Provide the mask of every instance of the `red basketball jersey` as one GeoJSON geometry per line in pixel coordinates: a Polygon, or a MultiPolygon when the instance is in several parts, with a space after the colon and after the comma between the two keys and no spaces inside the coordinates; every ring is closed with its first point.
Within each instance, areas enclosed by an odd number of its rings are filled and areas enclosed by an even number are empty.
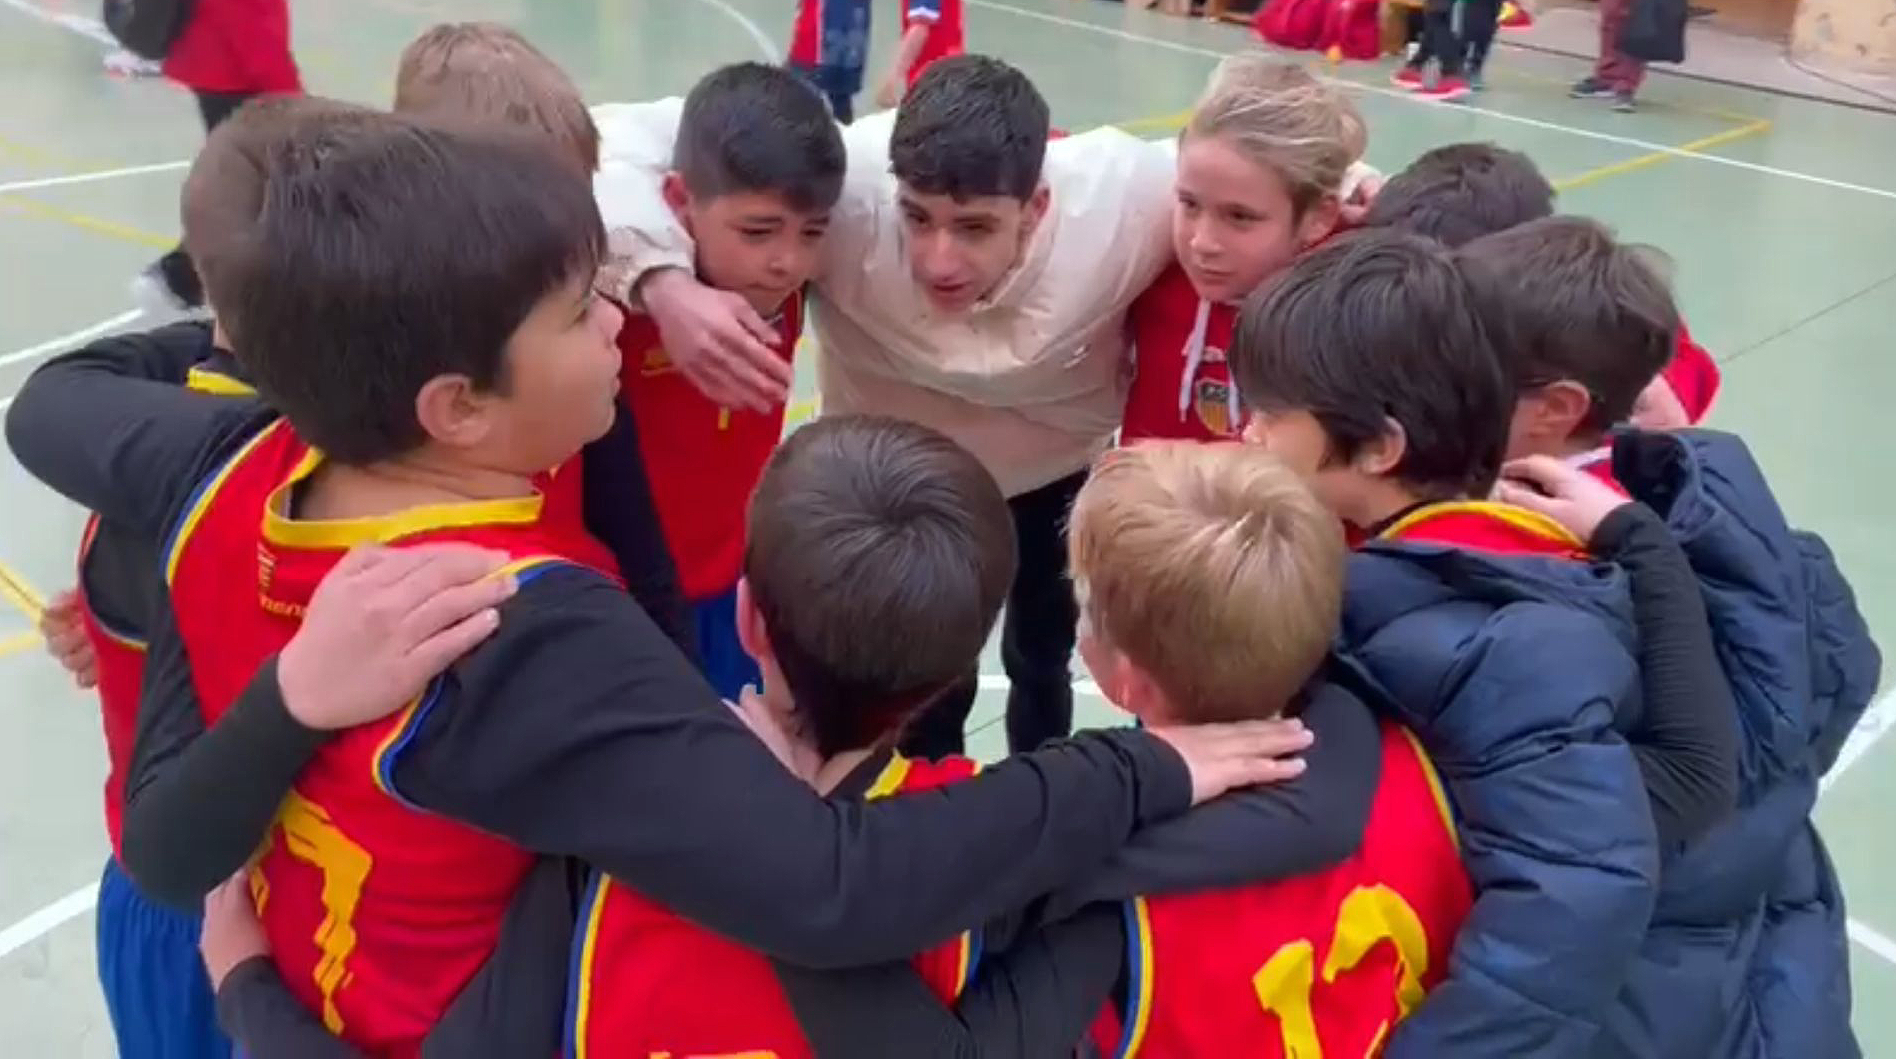
{"type": "MultiPolygon", "coordinates": [[[[395,758],[439,700],[441,680],[406,708],[382,721],[347,730],[331,741],[301,773],[263,847],[252,875],[252,891],[278,966],[292,992],[335,1033],[376,1055],[410,1055],[491,951],[508,901],[533,859],[509,842],[406,804],[390,783],[395,758]]],[[[353,544],[465,541],[507,552],[523,582],[562,563],[601,567],[601,551],[544,529],[540,496],[426,506],[379,518],[317,522],[285,518],[294,489],[319,467],[321,459],[281,419],[264,429],[201,485],[163,551],[173,606],[209,723],[227,709],[264,659],[288,642],[316,585],[353,544]]]]}
{"type": "MultiPolygon", "coordinates": [[[[621,395],[633,412],[654,502],[686,596],[695,601],[719,596],[736,585],[742,564],[746,507],[764,466],[783,433],[784,408],[762,413],[722,408],[703,395],[674,365],[661,343],[655,322],[643,314],[629,312],[617,340],[622,354],[621,395]]],[[[774,323],[781,338],[779,353],[790,360],[802,329],[803,296],[800,292],[787,299],[774,323]]]]}
{"type": "MultiPolygon", "coordinates": [[[[108,836],[115,856],[121,851],[122,835],[123,785],[129,766],[137,725],[137,713],[147,648],[143,637],[108,626],[81,594],[80,607],[83,628],[96,657],[97,691],[109,767],[104,787],[104,808],[108,836]]],[[[82,571],[99,528],[99,517],[93,514],[87,522],[80,545],[78,563],[82,571]]]]}
{"type": "Polygon", "coordinates": [[[1424,753],[1406,729],[1385,721],[1382,736],[1382,773],[1360,849],[1353,857],[1332,869],[1266,885],[1137,900],[1128,908],[1129,993],[1116,1055],[1166,1059],[1304,1059],[1375,1056],[1391,1030],[1443,976],[1455,935],[1473,900],[1444,793],[1424,753]]]}
{"type": "MultiPolygon", "coordinates": [[[[672,913],[630,889],[600,877],[587,896],[575,945],[573,997],[569,1005],[568,1051],[572,1059],[743,1057],[747,1059],[815,1059],[768,959],[672,913]]],[[[953,758],[931,763],[894,755],[865,796],[871,798],[930,789],[971,777],[979,767],[969,759],[953,758]]],[[[979,960],[978,934],[970,932],[915,958],[924,980],[947,1002],[957,998],[970,979],[979,960]]]]}

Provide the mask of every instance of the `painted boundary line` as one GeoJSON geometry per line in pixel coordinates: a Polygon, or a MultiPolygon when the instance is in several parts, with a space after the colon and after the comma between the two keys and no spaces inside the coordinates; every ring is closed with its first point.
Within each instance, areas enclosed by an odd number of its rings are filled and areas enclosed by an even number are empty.
{"type": "Polygon", "coordinates": [[[0,931],[0,959],[37,940],[67,922],[90,911],[96,906],[99,886],[93,882],[31,913],[22,919],[0,931]]]}
{"type": "MultiPolygon", "coordinates": [[[[1419,99],[1407,92],[1321,75],[1320,79],[1354,91],[1404,100],[1414,105],[1451,108],[1456,111],[1482,115],[1490,118],[1665,155],[1682,157],[1895,201],[1896,190],[1872,187],[1717,155],[1703,153],[1703,149],[1689,149],[1576,127],[1462,103],[1445,104],[1419,99]]],[[[1168,40],[1072,18],[1035,11],[992,0],[964,0],[970,6],[1008,13],[1021,17],[1178,52],[1220,59],[1233,52],[1168,40]]]]}
{"type": "MultiPolygon", "coordinates": [[[[752,19],[724,0],[698,0],[704,5],[719,10],[742,28],[756,44],[765,61],[773,64],[783,61],[787,52],[779,47],[765,31],[752,19]]],[[[0,2],[16,2],[16,0],[0,0],[0,2]]]]}
{"type": "Polygon", "coordinates": [[[23,180],[0,184],[1,194],[88,183],[146,174],[186,169],[192,162],[188,159],[23,180]]]}
{"type": "Polygon", "coordinates": [[[85,341],[131,323],[143,315],[141,311],[136,309],[123,312],[96,323],[27,348],[0,356],[0,367],[29,361],[58,352],[63,352],[85,341]]]}

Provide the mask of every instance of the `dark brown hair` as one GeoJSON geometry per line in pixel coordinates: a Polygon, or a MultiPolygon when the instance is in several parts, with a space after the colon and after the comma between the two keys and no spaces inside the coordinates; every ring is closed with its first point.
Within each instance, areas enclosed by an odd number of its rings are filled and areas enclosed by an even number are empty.
{"type": "Polygon", "coordinates": [[[1567,379],[1582,384],[1592,396],[1592,407],[1578,428],[1581,435],[1596,435],[1629,418],[1639,394],[1664,368],[1673,352],[1681,320],[1666,277],[1663,256],[1651,248],[1618,242],[1608,228],[1590,219],[1562,216],[1531,222],[1473,241],[1460,252],[1469,277],[1484,289],[1484,300],[1506,309],[1507,326],[1496,334],[1499,350],[1520,391],[1567,379]]]}
{"type": "Polygon", "coordinates": [[[246,103],[210,133],[186,175],[180,198],[182,241],[204,285],[208,303],[215,309],[225,301],[220,273],[236,247],[250,237],[262,206],[271,154],[294,136],[302,138],[308,150],[339,143],[370,129],[386,128],[392,120],[384,113],[343,102],[310,96],[270,95],[246,103]]]}
{"type": "Polygon", "coordinates": [[[1396,228],[1433,238],[1454,248],[1480,237],[1553,214],[1555,190],[1527,155],[1483,142],[1445,145],[1429,151],[1391,179],[1377,195],[1366,219],[1366,226],[1396,228]]]}
{"type": "Polygon", "coordinates": [[[1490,334],[1489,312],[1447,250],[1423,236],[1373,229],[1350,233],[1304,255],[1244,303],[1228,359],[1245,404],[1260,411],[1306,411],[1323,427],[1333,459],[1350,460],[1396,421],[1406,435],[1406,450],[1389,474],[1426,500],[1487,495],[1500,471],[1514,397],[1490,334]]]}
{"type": "Polygon", "coordinates": [[[822,418],[788,436],[770,460],[749,506],[745,577],[793,699],[823,755],[867,747],[893,735],[914,713],[958,680],[972,674],[1013,578],[1017,548],[1008,506],[993,478],[971,454],[937,432],[905,421],[869,415],[822,418]]]}
{"type": "Polygon", "coordinates": [[[505,391],[507,343],[536,304],[566,284],[590,282],[604,247],[604,234],[588,181],[574,167],[527,140],[449,131],[391,117],[387,128],[369,130],[340,145],[297,134],[273,151],[264,200],[253,232],[224,272],[225,315],[260,394],[288,418],[302,438],[341,463],[362,464],[400,456],[426,440],[414,408],[419,388],[440,374],[464,374],[476,388],[505,391]]]}
{"type": "Polygon", "coordinates": [[[1049,105],[1025,74],[997,58],[970,54],[946,58],[929,65],[899,106],[890,137],[891,170],[901,183],[920,195],[947,195],[958,201],[987,196],[1005,196],[1026,202],[1039,186],[1050,129],[1049,105]]]}
{"type": "Polygon", "coordinates": [[[710,197],[747,192],[777,194],[796,211],[810,213],[831,210],[841,195],[847,157],[841,136],[826,104],[805,79],[785,67],[740,62],[714,71],[697,82],[684,101],[672,162],[693,196],[710,197]]]}

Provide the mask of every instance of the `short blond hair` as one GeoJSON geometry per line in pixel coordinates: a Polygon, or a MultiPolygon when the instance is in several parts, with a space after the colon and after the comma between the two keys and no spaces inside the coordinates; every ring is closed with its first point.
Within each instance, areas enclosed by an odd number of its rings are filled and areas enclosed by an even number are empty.
{"type": "Polygon", "coordinates": [[[1251,161],[1277,174],[1285,183],[1294,206],[1300,213],[1327,195],[1338,195],[1351,164],[1361,159],[1366,147],[1366,126],[1354,105],[1341,90],[1316,78],[1303,68],[1260,53],[1241,53],[1227,57],[1216,67],[1183,133],[1184,140],[1215,137],[1227,140],[1251,161]]]}
{"type": "Polygon", "coordinates": [[[399,114],[444,120],[466,126],[520,130],[549,140],[590,173],[598,169],[600,135],[579,91],[565,71],[513,29],[491,22],[439,23],[405,47],[399,63],[393,109],[399,114]]]}
{"type": "Polygon", "coordinates": [[[1225,721],[1273,716],[1289,704],[1317,670],[1337,633],[1346,553],[1340,523],[1294,472],[1255,445],[1164,441],[1111,450],[1097,461],[1072,510],[1069,534],[1070,566],[1084,621],[1095,636],[1130,659],[1155,681],[1183,722],[1225,721]]]}

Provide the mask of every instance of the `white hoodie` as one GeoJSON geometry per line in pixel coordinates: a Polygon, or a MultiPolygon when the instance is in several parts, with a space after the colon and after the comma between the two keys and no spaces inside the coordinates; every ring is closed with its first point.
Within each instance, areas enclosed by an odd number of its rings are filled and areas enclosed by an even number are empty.
{"type": "MultiPolygon", "coordinates": [[[[1050,209],[1015,267],[988,296],[964,314],[937,314],[909,275],[887,147],[893,112],[865,117],[843,131],[850,165],[815,280],[814,324],[821,349],[819,376],[824,412],[872,412],[905,418],[940,430],[976,454],[1011,497],[1082,470],[1109,442],[1122,417],[1128,370],[1124,318],[1126,309],[1169,262],[1175,152],[1172,144],[1145,141],[1106,127],[1049,143],[1042,175],[1051,192],[1050,209]]],[[[655,267],[692,267],[691,242],[659,194],[659,179],[669,164],[682,101],[670,99],[652,103],[603,105],[593,110],[603,141],[595,192],[610,235],[606,289],[624,297],[637,276],[655,267]]]]}

